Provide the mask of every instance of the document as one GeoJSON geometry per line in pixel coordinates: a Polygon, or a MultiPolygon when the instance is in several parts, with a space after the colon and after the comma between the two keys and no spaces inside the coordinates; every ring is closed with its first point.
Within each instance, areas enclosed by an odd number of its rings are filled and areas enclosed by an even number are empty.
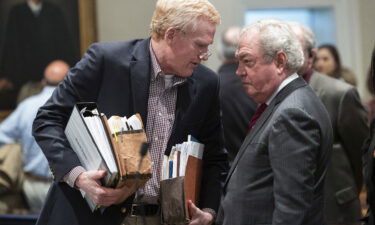
{"type": "MultiPolygon", "coordinates": [[[[77,155],[82,165],[87,171],[94,170],[104,170],[108,172],[102,182],[103,186],[114,188],[122,187],[124,185],[131,187],[136,185],[138,188],[146,183],[151,176],[151,160],[150,155],[147,151],[141,156],[140,150],[147,140],[143,127],[143,123],[139,114],[134,115],[128,119],[126,117],[112,116],[108,121],[105,115],[100,113],[95,103],[86,103],[77,103],[73,109],[72,113],[65,129],[65,133],[72,148],[77,155]]],[[[90,198],[81,191],[92,211],[98,208],[90,198]]]]}
{"type": "Polygon", "coordinates": [[[189,220],[189,215],[187,203],[190,199],[194,204],[198,204],[202,169],[202,161],[204,149],[204,144],[201,143],[189,134],[187,141],[173,146],[169,156],[164,156],[162,165],[161,186],[161,195],[162,217],[163,222],[167,224],[172,224],[183,223],[189,220]]]}

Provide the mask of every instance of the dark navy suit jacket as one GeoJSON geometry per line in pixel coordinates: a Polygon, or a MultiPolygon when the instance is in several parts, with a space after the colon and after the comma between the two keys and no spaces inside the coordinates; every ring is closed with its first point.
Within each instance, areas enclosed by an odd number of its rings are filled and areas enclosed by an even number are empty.
{"type": "MultiPolygon", "coordinates": [[[[33,133],[47,158],[55,178],[49,193],[48,198],[37,224],[68,224],[72,225],[81,224],[119,224],[125,215],[123,208],[131,199],[121,204],[107,208],[103,214],[91,212],[79,191],[68,186],[62,179],[72,168],[81,165],[76,155],[72,150],[64,133],[64,129],[68,120],[73,107],[76,102],[96,102],[99,109],[109,117],[113,115],[130,116],[135,113],[140,113],[143,121],[147,123],[147,108],[151,67],[149,49],[150,39],[134,40],[129,42],[101,43],[93,44],[82,59],[69,73],[65,80],[59,86],[45,105],[41,107],[34,122],[33,133]]],[[[189,133],[205,144],[202,184],[201,188],[200,207],[217,210],[220,198],[222,183],[225,178],[227,170],[227,158],[222,146],[222,133],[219,109],[219,82],[216,74],[204,66],[199,65],[185,83],[178,88],[175,119],[171,136],[168,142],[167,155],[173,145],[185,141],[189,133]]]]}

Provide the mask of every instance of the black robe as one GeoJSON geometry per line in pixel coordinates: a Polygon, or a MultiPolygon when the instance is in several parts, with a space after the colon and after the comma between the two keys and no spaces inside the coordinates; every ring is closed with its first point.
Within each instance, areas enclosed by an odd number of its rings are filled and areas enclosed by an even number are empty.
{"type": "Polygon", "coordinates": [[[68,64],[72,65],[78,60],[78,50],[73,48],[73,42],[64,17],[61,10],[56,6],[47,2],[43,2],[42,8],[38,16],[34,15],[27,3],[22,3],[14,6],[11,10],[8,18],[3,48],[1,55],[0,68],[0,78],[5,78],[9,80],[13,83],[16,90],[29,81],[40,81],[43,77],[43,73],[46,66],[52,61],[58,59],[65,60],[68,64]]]}

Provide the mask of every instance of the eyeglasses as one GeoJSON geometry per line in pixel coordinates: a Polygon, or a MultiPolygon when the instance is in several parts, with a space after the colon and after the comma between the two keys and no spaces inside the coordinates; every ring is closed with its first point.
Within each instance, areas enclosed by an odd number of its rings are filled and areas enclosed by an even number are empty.
{"type": "Polygon", "coordinates": [[[193,41],[193,45],[195,49],[199,51],[199,56],[197,57],[201,60],[207,60],[212,54],[210,50],[209,51],[209,46],[205,45],[198,44],[194,42],[193,41]]]}
{"type": "Polygon", "coordinates": [[[210,50],[208,50],[204,53],[202,53],[198,56],[200,60],[204,60],[205,58],[209,58],[212,54],[210,50]]]}

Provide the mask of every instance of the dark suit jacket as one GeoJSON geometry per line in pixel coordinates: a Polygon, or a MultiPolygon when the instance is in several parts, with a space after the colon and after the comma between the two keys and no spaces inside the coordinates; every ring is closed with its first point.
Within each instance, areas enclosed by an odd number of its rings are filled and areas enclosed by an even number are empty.
{"type": "Polygon", "coordinates": [[[365,180],[367,195],[367,202],[369,206],[367,217],[367,221],[366,225],[375,225],[375,215],[374,217],[375,209],[375,165],[374,161],[373,152],[375,148],[375,120],[373,120],[371,126],[371,131],[369,139],[367,140],[365,146],[364,144],[363,164],[364,180],[365,180]]]}
{"type": "Polygon", "coordinates": [[[362,105],[356,88],[342,81],[329,77],[314,71],[310,80],[309,84],[320,98],[328,111],[332,124],[334,139],[332,155],[329,167],[328,168],[326,182],[325,211],[327,222],[335,222],[344,221],[351,222],[358,221],[361,217],[361,208],[359,198],[359,193],[362,187],[363,182],[362,175],[362,163],[361,159],[362,155],[362,146],[369,133],[367,122],[367,113],[362,105]]]}
{"type": "Polygon", "coordinates": [[[296,78],[279,92],[260,117],[252,130],[245,139],[237,156],[232,165],[225,183],[222,201],[217,223],[227,225],[279,224],[286,225],[319,225],[324,224],[323,209],[323,194],[324,180],[332,144],[332,129],[330,125],[329,117],[323,105],[310,87],[306,84],[302,78],[296,78]]]}
{"type": "MultiPolygon", "coordinates": [[[[78,158],[71,148],[63,132],[74,104],[81,101],[90,101],[97,102],[99,110],[109,116],[113,115],[130,116],[135,113],[140,113],[143,121],[147,122],[147,109],[151,64],[149,51],[150,39],[145,40],[134,40],[129,42],[109,43],[101,43],[92,45],[83,58],[70,72],[64,81],[56,90],[50,99],[39,111],[34,123],[34,136],[41,147],[49,162],[55,178],[46,203],[37,224],[68,224],[72,225],[81,224],[119,224],[125,215],[120,212],[124,204],[110,207],[102,215],[91,213],[85,201],[78,190],[69,187],[62,179],[72,168],[80,165],[78,158]]],[[[217,210],[221,193],[222,182],[225,178],[227,165],[227,158],[222,146],[222,134],[219,110],[219,101],[218,96],[219,88],[218,79],[215,73],[200,64],[194,71],[192,76],[188,78],[186,83],[178,88],[175,119],[172,132],[166,152],[168,155],[172,145],[183,142],[189,133],[205,144],[202,184],[201,189],[200,207],[217,210]]]]}
{"type": "Polygon", "coordinates": [[[220,82],[220,102],[222,113],[222,120],[224,132],[224,145],[228,152],[228,158],[231,163],[233,161],[242,143],[248,132],[250,120],[256,109],[257,105],[246,93],[242,86],[241,80],[236,76],[235,72],[238,66],[238,63],[226,63],[221,66],[218,71],[220,82]]]}

